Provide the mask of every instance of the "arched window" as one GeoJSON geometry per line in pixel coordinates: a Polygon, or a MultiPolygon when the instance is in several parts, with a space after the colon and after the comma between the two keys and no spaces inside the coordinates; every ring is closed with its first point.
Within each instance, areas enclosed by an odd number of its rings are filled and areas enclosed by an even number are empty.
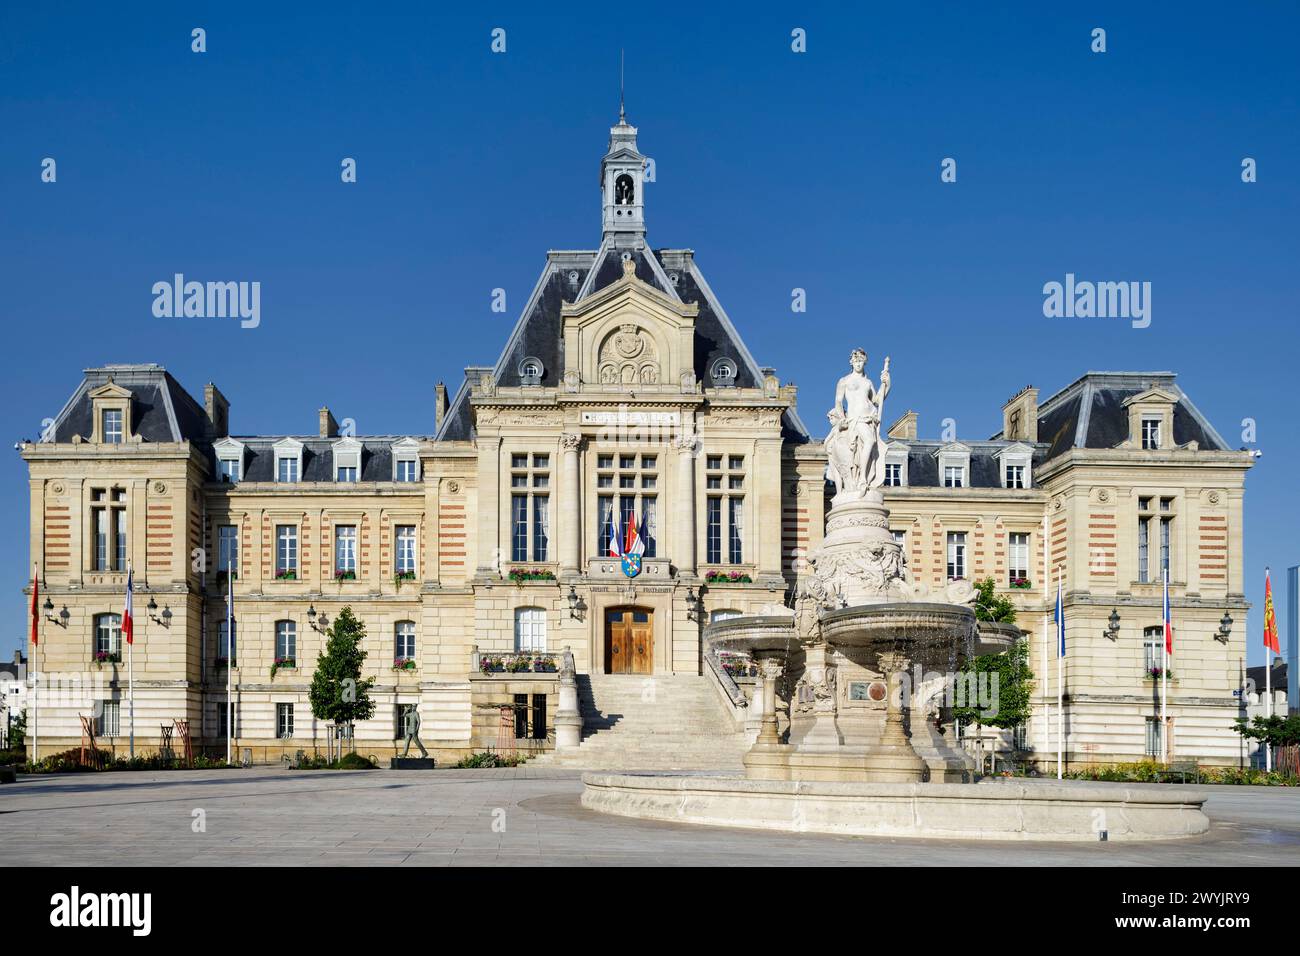
{"type": "Polygon", "coordinates": [[[120,658],[121,652],[121,620],[120,615],[111,613],[97,615],[94,620],[95,626],[95,637],[94,655],[96,659],[101,660],[112,658],[120,658]]]}
{"type": "Polygon", "coordinates": [[[546,622],[545,609],[538,607],[522,607],[515,610],[515,650],[522,652],[546,652],[546,622]]]}
{"type": "Polygon", "coordinates": [[[395,645],[394,656],[395,662],[411,660],[415,659],[415,624],[411,621],[398,621],[395,626],[395,645]]]}
{"type": "Polygon", "coordinates": [[[286,660],[291,661],[296,660],[296,623],[291,620],[276,621],[276,661],[286,660]]]}
{"type": "Polygon", "coordinates": [[[626,173],[617,177],[615,181],[615,203],[618,205],[630,205],[634,204],[634,185],[632,177],[626,173]]]}

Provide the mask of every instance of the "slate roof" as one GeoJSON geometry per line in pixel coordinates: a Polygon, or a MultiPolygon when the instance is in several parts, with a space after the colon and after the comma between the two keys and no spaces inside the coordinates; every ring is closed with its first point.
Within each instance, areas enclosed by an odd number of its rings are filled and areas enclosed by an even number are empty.
{"type": "MultiPolygon", "coordinates": [[[[1272,665],[1271,682],[1271,687],[1274,692],[1287,690],[1288,670],[1287,662],[1280,660],[1275,660],[1272,665]]],[[[1266,665],[1250,666],[1246,670],[1247,680],[1253,681],[1256,692],[1263,694],[1266,687],[1265,669],[1266,665]]]]}
{"type": "Polygon", "coordinates": [[[122,364],[84,370],[84,379],[54,421],[52,441],[69,443],[76,434],[87,440],[93,431],[91,391],[111,382],[132,392],[132,432],[149,442],[203,441],[206,412],[163,367],[154,364],[128,365],[122,364]]]}
{"type": "MultiPolygon", "coordinates": [[[[306,482],[333,482],[333,446],[340,439],[332,438],[321,439],[315,436],[261,436],[249,437],[231,436],[245,445],[243,480],[247,482],[275,482],[274,445],[286,437],[293,438],[303,443],[301,481],[306,482]]],[[[404,436],[358,437],[362,447],[360,481],[393,481],[392,443],[403,440],[404,436]]]]}
{"type": "MultiPolygon", "coordinates": [[[[632,256],[637,277],[674,300],[699,305],[695,326],[694,369],[698,380],[707,384],[712,363],[720,357],[730,357],[737,366],[736,387],[761,388],[763,373],[696,265],[693,251],[680,249],[627,249],[606,241],[598,250],[552,252],[510,338],[492,370],[496,385],[510,387],[522,385],[518,367],[525,358],[535,357],[543,363],[542,387],[558,387],[564,366],[561,309],[563,301],[579,302],[623,277],[622,257],[625,252],[632,256]]],[[[469,440],[474,437],[468,385],[461,383],[436,438],[440,440],[469,440]]],[[[789,441],[806,442],[811,438],[796,413],[789,410],[782,418],[783,433],[789,441]]]]}
{"type": "Polygon", "coordinates": [[[1173,413],[1173,441],[1179,446],[1195,440],[1201,450],[1227,451],[1232,449],[1176,383],[1176,375],[1171,372],[1101,372],[1091,371],[1039,404],[1039,438],[1050,447],[1046,458],[1052,458],[1072,448],[1110,449],[1115,447],[1128,438],[1128,411],[1123,407],[1124,400],[1157,386],[1179,397],[1173,413]]]}

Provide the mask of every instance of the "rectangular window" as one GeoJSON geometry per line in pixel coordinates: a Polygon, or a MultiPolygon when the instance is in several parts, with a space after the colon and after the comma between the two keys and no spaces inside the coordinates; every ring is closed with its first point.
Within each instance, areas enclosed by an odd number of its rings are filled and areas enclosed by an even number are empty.
{"type": "Polygon", "coordinates": [[[1009,585],[1016,585],[1029,579],[1029,558],[1030,550],[1028,533],[1009,533],[1008,538],[1008,571],[1009,585]]]}
{"type": "Polygon", "coordinates": [[[906,548],[906,542],[907,532],[904,530],[892,530],[891,534],[895,543],[902,547],[906,548]]]}
{"type": "Polygon", "coordinates": [[[97,735],[103,737],[120,736],[120,702],[113,700],[102,700],[98,704],[99,717],[97,731],[97,735]]]}
{"type": "Polygon", "coordinates": [[[96,654],[115,655],[121,655],[121,645],[120,616],[116,614],[104,614],[96,616],[95,645],[96,654]]]}
{"type": "Polygon", "coordinates": [[[512,543],[511,560],[515,562],[524,562],[528,560],[528,499],[526,495],[513,495],[512,500],[512,543]]]}
{"type": "Polygon", "coordinates": [[[613,502],[612,496],[602,495],[598,497],[598,517],[599,521],[598,544],[598,554],[603,557],[610,555],[610,543],[613,531],[612,524],[613,502]]]}
{"type": "Polygon", "coordinates": [[[277,558],[276,569],[278,577],[289,574],[296,574],[298,558],[297,528],[293,525],[278,525],[276,533],[277,543],[277,558]]]}
{"type": "Polygon", "coordinates": [[[356,466],[352,465],[340,465],[337,471],[337,481],[342,482],[356,482],[358,479],[358,470],[356,466]]]}
{"type": "Polygon", "coordinates": [[[721,563],[721,519],[722,498],[711,497],[706,500],[706,563],[713,564],[721,563]]]}
{"type": "Polygon", "coordinates": [[[96,508],[92,511],[95,530],[95,558],[94,569],[98,571],[109,571],[108,543],[109,539],[109,511],[104,508],[96,508]]]}
{"type": "Polygon", "coordinates": [[[276,703],[276,715],[277,735],[278,739],[289,739],[293,738],[294,707],[293,703],[276,703]]]}
{"type": "Polygon", "coordinates": [[[238,528],[234,525],[221,525],[218,529],[218,560],[217,571],[222,572],[235,572],[236,578],[238,573],[238,528]]]}
{"type": "Polygon", "coordinates": [[[357,529],[355,525],[340,525],[335,527],[335,570],[336,578],[344,578],[350,574],[354,579],[357,571],[357,529]]]}
{"type": "Polygon", "coordinates": [[[1141,447],[1145,450],[1155,450],[1160,448],[1160,440],[1161,420],[1157,418],[1144,418],[1141,423],[1141,447]]]}
{"type": "Polygon", "coordinates": [[[402,482],[416,482],[417,464],[416,460],[406,459],[397,461],[397,481],[402,482]]]}
{"type": "Polygon", "coordinates": [[[416,526],[402,525],[395,528],[396,545],[396,562],[395,569],[398,574],[414,574],[416,570],[416,526]]]}
{"type": "Polygon", "coordinates": [[[542,693],[534,693],[532,697],[532,739],[545,740],[547,736],[547,695],[542,693]]]}
{"type": "Polygon", "coordinates": [[[1147,628],[1144,633],[1144,672],[1149,674],[1152,670],[1163,666],[1164,635],[1163,626],[1147,628]]]}
{"type": "Polygon", "coordinates": [[[738,564],[743,562],[744,512],[744,497],[729,497],[729,563],[738,564]]]}
{"type": "Polygon", "coordinates": [[[227,483],[236,483],[241,480],[241,470],[239,458],[221,458],[218,463],[218,480],[227,483]]]}
{"type": "Polygon", "coordinates": [[[547,496],[538,495],[533,497],[533,561],[544,562],[548,560],[549,538],[549,500],[547,496]]]}
{"type": "Polygon", "coordinates": [[[1025,482],[1025,465],[1007,465],[1005,472],[1005,487],[1012,489],[1022,489],[1026,487],[1025,482]]]}
{"type": "Polygon", "coordinates": [[[1159,757],[1161,753],[1161,736],[1159,719],[1154,717],[1146,717],[1145,752],[1148,757],[1159,757]]]}
{"type": "Polygon", "coordinates": [[[122,571],[126,569],[127,561],[127,534],[125,509],[114,509],[115,566],[115,570],[122,571]]]}
{"type": "Polygon", "coordinates": [[[296,622],[287,620],[276,621],[276,647],[275,652],[277,660],[296,660],[296,622]]]}
{"type": "Polygon", "coordinates": [[[642,499],[643,517],[643,525],[642,532],[645,545],[645,556],[650,557],[656,556],[657,550],[657,497],[647,496],[642,499]]]}
{"type": "Polygon", "coordinates": [[[1159,523],[1160,535],[1160,571],[1166,580],[1171,567],[1171,534],[1172,518],[1161,518],[1159,523]]]}
{"type": "Polygon", "coordinates": [[[123,418],[122,410],[111,410],[103,410],[102,419],[103,442],[113,444],[122,443],[124,439],[123,418]]]}
{"type": "Polygon", "coordinates": [[[966,577],[966,532],[949,532],[947,536],[947,578],[952,579],[961,579],[966,577]]]}
{"type": "Polygon", "coordinates": [[[961,466],[945,466],[944,471],[944,486],[951,488],[959,488],[964,487],[964,468],[961,466]]]}
{"type": "MultiPolygon", "coordinates": [[[[218,622],[217,661],[232,664],[237,664],[237,660],[232,657],[231,648],[227,630],[227,621],[223,618],[218,622]]],[[[238,629],[237,625],[232,629],[235,631],[234,654],[237,655],[238,639],[238,629]]]]}
{"type": "Polygon", "coordinates": [[[298,459],[294,456],[285,456],[277,459],[277,481],[283,483],[292,483],[298,481],[298,459]]]}
{"type": "Polygon", "coordinates": [[[395,715],[395,738],[400,739],[404,738],[406,734],[406,720],[407,714],[415,710],[417,705],[412,703],[400,703],[395,706],[394,717],[395,715]]]}
{"type": "Polygon", "coordinates": [[[411,660],[415,658],[415,623],[410,621],[396,623],[395,630],[395,660],[411,660]]]}
{"type": "Polygon", "coordinates": [[[1137,569],[1139,582],[1144,583],[1149,582],[1149,542],[1148,538],[1149,532],[1149,519],[1141,515],[1138,520],[1137,534],[1138,562],[1137,569]]]}
{"type": "Polygon", "coordinates": [[[515,650],[521,652],[546,652],[547,642],[545,610],[538,607],[518,608],[515,613],[515,650]]]}
{"type": "Polygon", "coordinates": [[[884,484],[885,486],[898,487],[902,485],[902,464],[898,462],[886,462],[884,484]]]}
{"type": "Polygon", "coordinates": [[[230,732],[227,728],[233,728],[233,736],[238,736],[238,721],[235,701],[231,701],[227,707],[223,702],[217,705],[218,728],[217,735],[223,738],[230,732]]]}

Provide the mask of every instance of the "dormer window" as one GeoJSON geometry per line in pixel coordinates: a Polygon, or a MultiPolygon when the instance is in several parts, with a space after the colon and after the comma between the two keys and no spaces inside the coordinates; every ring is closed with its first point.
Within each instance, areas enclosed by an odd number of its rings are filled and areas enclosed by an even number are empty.
{"type": "Polygon", "coordinates": [[[393,444],[391,452],[394,466],[393,481],[411,483],[420,481],[419,454],[419,442],[412,438],[405,438],[393,444]]]}
{"type": "Polygon", "coordinates": [[[1002,486],[1008,489],[1021,490],[1030,488],[1032,483],[1032,461],[1033,449],[1029,445],[1022,443],[1015,443],[1000,450],[995,457],[1000,461],[1001,467],[1002,486]]]}
{"type": "Polygon", "coordinates": [[[891,443],[887,448],[884,461],[884,475],[883,486],[888,487],[902,487],[908,484],[908,447],[898,443],[891,443]]]}
{"type": "Polygon", "coordinates": [[[527,386],[537,386],[541,384],[544,368],[542,363],[537,357],[528,357],[521,362],[518,368],[521,384],[527,386]]]}
{"type": "Polygon", "coordinates": [[[710,368],[710,379],[715,387],[731,387],[735,385],[737,366],[734,360],[728,357],[720,357],[713,362],[710,368]]]}
{"type": "Polygon", "coordinates": [[[1158,450],[1161,446],[1161,419],[1154,417],[1144,417],[1141,421],[1141,448],[1145,450],[1158,450]]]}
{"type": "Polygon", "coordinates": [[[302,458],[303,446],[300,441],[290,438],[284,438],[273,446],[275,465],[275,474],[277,483],[296,483],[302,480],[302,458]]]}
{"type": "Polygon", "coordinates": [[[353,483],[359,481],[361,470],[361,462],[362,448],[361,443],[351,437],[340,440],[333,445],[334,480],[338,482],[353,483]]]}
{"type": "Polygon", "coordinates": [[[104,443],[119,444],[124,441],[124,430],[123,411],[119,409],[107,409],[102,412],[102,434],[104,443]]]}
{"type": "Polygon", "coordinates": [[[213,447],[216,458],[217,474],[217,481],[224,483],[236,483],[242,480],[242,468],[244,453],[244,447],[242,443],[230,438],[226,438],[214,443],[213,447]]]}
{"type": "Polygon", "coordinates": [[[935,454],[938,459],[940,482],[944,488],[963,488],[969,486],[969,470],[970,448],[959,442],[951,442],[937,450],[935,454]]]}

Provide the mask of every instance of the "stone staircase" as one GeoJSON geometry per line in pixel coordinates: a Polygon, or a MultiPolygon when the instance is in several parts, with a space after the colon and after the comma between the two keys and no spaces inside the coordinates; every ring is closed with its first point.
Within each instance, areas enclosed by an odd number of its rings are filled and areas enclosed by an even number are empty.
{"type": "Polygon", "coordinates": [[[583,721],[583,739],[578,749],[564,753],[549,752],[531,761],[533,765],[592,770],[680,770],[736,772],[742,770],[742,758],[750,745],[743,732],[736,730],[708,677],[695,675],[657,675],[652,677],[621,675],[577,675],[579,706],[583,721]]]}

